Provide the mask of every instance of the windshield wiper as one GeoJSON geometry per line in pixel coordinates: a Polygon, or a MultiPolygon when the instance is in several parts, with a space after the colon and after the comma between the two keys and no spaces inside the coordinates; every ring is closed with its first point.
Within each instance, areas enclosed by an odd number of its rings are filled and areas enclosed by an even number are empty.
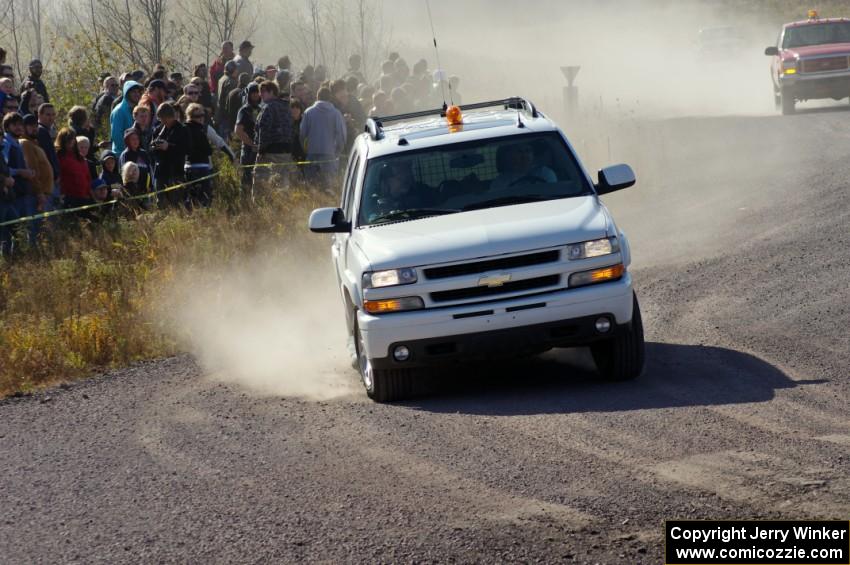
{"type": "Polygon", "coordinates": [[[460,212],[462,210],[456,209],[426,208],[413,208],[409,209],[393,211],[376,217],[371,220],[370,225],[374,225],[383,223],[387,223],[395,221],[419,219],[427,217],[451,214],[460,212]]]}
{"type": "Polygon", "coordinates": [[[487,208],[543,201],[560,198],[560,196],[555,197],[539,195],[524,195],[522,196],[506,196],[483,201],[467,205],[462,209],[465,211],[475,210],[487,208]]]}

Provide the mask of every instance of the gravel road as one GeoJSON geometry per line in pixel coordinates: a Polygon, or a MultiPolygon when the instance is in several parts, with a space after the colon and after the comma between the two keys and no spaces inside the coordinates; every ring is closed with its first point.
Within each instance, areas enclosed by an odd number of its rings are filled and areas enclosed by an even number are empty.
{"type": "Polygon", "coordinates": [[[633,383],[597,383],[586,351],[563,351],[499,367],[475,367],[437,382],[439,392],[395,406],[373,404],[360,393],[322,402],[256,395],[241,387],[208,379],[189,356],[144,364],[45,393],[0,401],[0,561],[5,563],[274,562],[472,562],[659,563],[664,518],[847,518],[850,513],[850,336],[850,112],[838,107],[789,117],[694,118],[630,124],[614,141],[615,157],[635,161],[642,183],[605,199],[631,239],[648,343],[646,374],[633,383]]]}

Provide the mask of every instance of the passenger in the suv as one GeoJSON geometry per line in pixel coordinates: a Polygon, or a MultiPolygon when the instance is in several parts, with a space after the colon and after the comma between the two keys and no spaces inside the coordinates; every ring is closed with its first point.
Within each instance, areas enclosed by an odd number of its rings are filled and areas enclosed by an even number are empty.
{"type": "Polygon", "coordinates": [[[497,169],[500,173],[491,183],[491,190],[500,190],[524,184],[543,183],[555,183],[559,180],[550,167],[535,164],[535,158],[534,151],[531,145],[527,143],[518,143],[498,148],[496,159],[497,169]]]}

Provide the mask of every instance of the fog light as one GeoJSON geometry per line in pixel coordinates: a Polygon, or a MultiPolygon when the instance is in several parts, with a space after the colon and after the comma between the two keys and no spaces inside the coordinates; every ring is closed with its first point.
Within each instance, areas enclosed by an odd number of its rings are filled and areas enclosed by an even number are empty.
{"type": "Polygon", "coordinates": [[[403,345],[401,345],[394,348],[393,352],[393,356],[396,361],[402,362],[407,361],[410,357],[410,352],[409,348],[403,345]]]}
{"type": "Polygon", "coordinates": [[[596,320],[595,325],[596,330],[600,333],[607,333],[611,328],[611,321],[606,317],[601,317],[596,320]]]}

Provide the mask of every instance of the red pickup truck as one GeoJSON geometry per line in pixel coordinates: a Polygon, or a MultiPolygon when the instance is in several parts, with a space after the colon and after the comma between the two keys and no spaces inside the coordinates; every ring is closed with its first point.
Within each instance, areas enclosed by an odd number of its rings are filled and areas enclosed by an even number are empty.
{"type": "Polygon", "coordinates": [[[785,24],[782,28],[776,46],[765,48],[765,54],[772,57],[771,74],[776,104],[783,114],[794,114],[796,102],[814,99],[840,99],[850,97],[850,19],[844,18],[820,19],[815,11],[810,11],[808,20],[785,24]]]}

